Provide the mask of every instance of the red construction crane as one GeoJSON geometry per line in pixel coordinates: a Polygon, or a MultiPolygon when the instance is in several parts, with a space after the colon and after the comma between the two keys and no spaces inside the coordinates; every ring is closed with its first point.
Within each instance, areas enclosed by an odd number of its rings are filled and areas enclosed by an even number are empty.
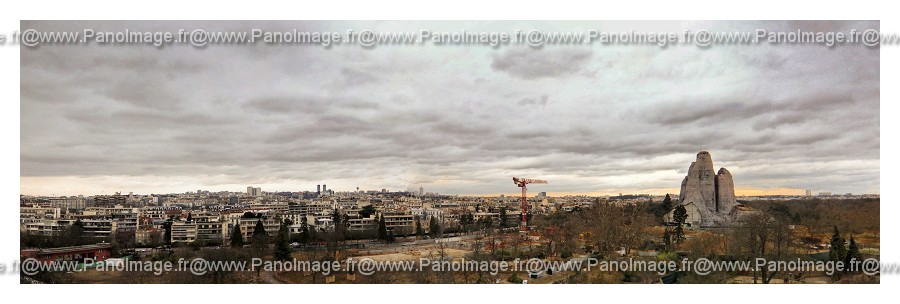
{"type": "Polygon", "coordinates": [[[522,188],[522,196],[521,219],[521,232],[528,232],[527,219],[527,200],[526,196],[527,184],[548,184],[547,180],[542,180],[525,178],[521,178],[513,177],[513,181],[518,187],[522,188]]]}

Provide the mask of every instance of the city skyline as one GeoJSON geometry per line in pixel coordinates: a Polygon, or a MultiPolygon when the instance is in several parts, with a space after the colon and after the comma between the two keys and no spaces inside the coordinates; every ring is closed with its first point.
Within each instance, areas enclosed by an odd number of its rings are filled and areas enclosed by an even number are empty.
{"type": "MultiPolygon", "coordinates": [[[[817,45],[729,47],[567,46],[524,47],[383,45],[374,48],[264,45],[171,47],[64,45],[21,49],[20,194],[88,195],[114,192],[177,193],[199,189],[241,189],[249,185],[292,192],[326,178],[331,189],[380,189],[413,190],[424,184],[427,192],[480,195],[518,192],[509,177],[526,176],[550,180],[538,190],[550,193],[676,193],[696,151],[711,150],[718,166],[728,167],[734,176],[736,194],[801,194],[807,189],[840,193],[880,193],[879,49],[860,46],[823,47],[817,45]]],[[[536,22],[266,22],[253,26],[272,30],[344,31],[348,29],[512,31],[517,28],[552,30],[599,28],[612,31],[709,29],[832,30],[878,27],[878,22],[536,22]]],[[[181,28],[233,30],[249,26],[240,22],[24,22],[22,27],[43,30],[170,30],[181,28]]]]}
{"type": "MultiPolygon", "coordinates": [[[[138,192],[125,189],[119,189],[111,191],[101,191],[97,193],[54,193],[44,194],[22,193],[20,195],[33,196],[82,196],[104,195],[132,193],[136,195],[161,195],[191,193],[202,191],[213,193],[223,192],[242,193],[248,192],[229,188],[219,188],[211,189],[199,188],[194,190],[174,191],[169,192],[161,191],[146,191],[138,192]]],[[[780,188],[776,189],[758,189],[736,188],[736,196],[764,196],[793,195],[814,196],[826,193],[837,195],[852,194],[857,195],[880,194],[872,193],[833,192],[826,189],[821,190],[780,188]]],[[[649,189],[654,191],[635,192],[598,191],[594,192],[558,192],[541,188],[533,192],[529,192],[527,196],[532,197],[537,196],[541,191],[550,196],[605,196],[628,195],[647,195],[660,196],[668,194],[677,196],[680,190],[676,188],[666,189],[649,189]]],[[[330,187],[327,189],[337,193],[344,193],[380,191],[418,193],[418,188],[400,189],[378,188],[358,188],[347,189],[330,187]]],[[[317,192],[314,187],[306,184],[291,188],[265,188],[265,185],[252,185],[247,187],[260,188],[262,193],[293,192],[306,192],[313,193],[317,192]]],[[[520,196],[518,189],[514,191],[487,193],[444,193],[428,191],[423,192],[427,194],[470,196],[495,197],[503,195],[508,196],[520,196]]],[[[321,187],[327,184],[316,184],[321,187]]]]}

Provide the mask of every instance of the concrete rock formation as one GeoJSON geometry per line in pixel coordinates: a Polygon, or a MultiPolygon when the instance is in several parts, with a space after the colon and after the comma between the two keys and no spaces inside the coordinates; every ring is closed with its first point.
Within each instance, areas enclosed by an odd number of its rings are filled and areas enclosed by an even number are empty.
{"type": "Polygon", "coordinates": [[[688,223],[698,224],[702,227],[713,227],[726,225],[734,220],[736,201],[734,189],[734,184],[731,173],[726,168],[720,168],[716,174],[711,157],[708,151],[700,151],[696,157],[696,161],[692,162],[682,183],[679,198],[679,204],[685,205],[690,214],[697,216],[690,216],[688,223]]]}
{"type": "Polygon", "coordinates": [[[716,186],[717,200],[716,202],[717,212],[729,214],[733,212],[735,207],[737,204],[735,195],[733,178],[731,174],[725,167],[720,168],[716,176],[716,186]]]}

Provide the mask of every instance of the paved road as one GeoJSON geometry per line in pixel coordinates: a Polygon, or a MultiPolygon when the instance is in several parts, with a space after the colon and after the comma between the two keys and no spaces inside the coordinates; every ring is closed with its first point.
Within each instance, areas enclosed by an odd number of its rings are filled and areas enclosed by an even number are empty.
{"type": "Polygon", "coordinates": [[[274,278],[274,276],[275,272],[269,271],[261,271],[260,274],[260,278],[264,281],[269,284],[282,284],[282,282],[274,278]]]}

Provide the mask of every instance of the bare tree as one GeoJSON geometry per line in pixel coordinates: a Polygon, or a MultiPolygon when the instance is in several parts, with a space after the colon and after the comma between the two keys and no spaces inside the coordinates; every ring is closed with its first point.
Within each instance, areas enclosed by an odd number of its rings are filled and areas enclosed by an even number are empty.
{"type": "MultiPolygon", "coordinates": [[[[762,212],[758,212],[744,217],[742,226],[735,230],[732,237],[734,244],[729,248],[734,250],[733,254],[741,259],[753,262],[756,258],[763,258],[769,261],[785,260],[794,255],[793,244],[793,236],[789,225],[784,218],[774,217],[762,212]]],[[[767,284],[780,273],[776,270],[770,272],[766,266],[752,270],[753,282],[767,284]]]]}

